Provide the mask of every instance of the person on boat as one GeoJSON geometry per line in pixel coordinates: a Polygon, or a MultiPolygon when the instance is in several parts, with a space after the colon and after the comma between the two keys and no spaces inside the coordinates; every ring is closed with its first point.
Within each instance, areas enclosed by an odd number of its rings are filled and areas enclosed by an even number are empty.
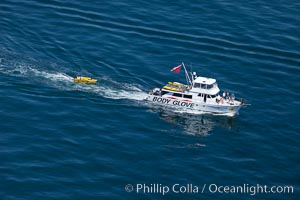
{"type": "Polygon", "coordinates": [[[225,100],[226,94],[225,90],[222,95],[225,100]]]}
{"type": "Polygon", "coordinates": [[[155,90],[154,93],[154,95],[160,95],[160,91],[159,90],[155,90]]]}
{"type": "Polygon", "coordinates": [[[220,102],[222,105],[224,103],[224,99],[225,98],[221,97],[220,102]]]}
{"type": "Polygon", "coordinates": [[[216,98],[216,103],[218,103],[218,105],[221,99],[220,95],[218,94],[216,98]]]}
{"type": "Polygon", "coordinates": [[[193,78],[194,80],[198,77],[197,76],[196,72],[193,72],[193,78]]]}
{"type": "Polygon", "coordinates": [[[226,96],[226,102],[229,103],[230,103],[231,99],[230,96],[226,96]]]}
{"type": "Polygon", "coordinates": [[[232,101],[236,100],[235,99],[235,95],[233,93],[231,97],[232,101]]]}
{"type": "Polygon", "coordinates": [[[241,104],[242,106],[245,102],[244,98],[241,98],[241,104]]]}

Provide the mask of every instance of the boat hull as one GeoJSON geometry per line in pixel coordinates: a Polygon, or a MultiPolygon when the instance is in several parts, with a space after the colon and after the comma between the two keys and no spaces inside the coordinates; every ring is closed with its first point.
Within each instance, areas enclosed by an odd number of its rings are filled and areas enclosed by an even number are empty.
{"type": "Polygon", "coordinates": [[[153,95],[149,94],[144,100],[147,101],[152,102],[156,104],[164,105],[179,108],[183,108],[191,110],[201,111],[205,112],[221,114],[226,114],[232,116],[236,115],[239,111],[242,106],[243,105],[226,105],[219,103],[221,104],[212,104],[201,102],[189,100],[182,100],[169,98],[161,96],[153,95]]]}

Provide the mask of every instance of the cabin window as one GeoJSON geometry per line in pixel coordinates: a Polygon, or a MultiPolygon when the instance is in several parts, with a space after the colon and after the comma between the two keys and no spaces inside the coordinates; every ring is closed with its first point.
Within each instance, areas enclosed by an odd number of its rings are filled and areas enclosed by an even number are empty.
{"type": "Polygon", "coordinates": [[[194,83],[194,88],[200,88],[200,83],[194,83]]]}
{"type": "Polygon", "coordinates": [[[217,96],[215,95],[208,95],[208,98],[215,98],[217,96]]]}
{"type": "Polygon", "coordinates": [[[203,96],[200,92],[198,95],[199,97],[203,97],[203,96]]]}
{"type": "Polygon", "coordinates": [[[170,94],[172,94],[168,91],[163,91],[162,90],[161,95],[170,94]]]}
{"type": "Polygon", "coordinates": [[[192,95],[185,95],[182,97],[192,99],[192,95]]]}
{"type": "Polygon", "coordinates": [[[182,94],[177,93],[173,93],[173,96],[178,97],[182,97],[182,94]]]}
{"type": "Polygon", "coordinates": [[[207,85],[205,84],[201,84],[201,88],[204,89],[208,88],[207,87],[207,85]]]}
{"type": "Polygon", "coordinates": [[[207,85],[207,89],[209,89],[213,88],[214,85],[212,83],[211,85],[207,85]]]}

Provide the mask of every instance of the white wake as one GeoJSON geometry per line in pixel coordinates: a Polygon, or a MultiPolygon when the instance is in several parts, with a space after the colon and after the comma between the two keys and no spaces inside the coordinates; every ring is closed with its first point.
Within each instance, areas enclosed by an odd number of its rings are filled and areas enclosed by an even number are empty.
{"type": "Polygon", "coordinates": [[[95,77],[98,79],[98,83],[95,85],[89,85],[77,83],[72,82],[74,78],[64,73],[58,72],[54,72],[43,70],[38,69],[33,66],[19,65],[13,67],[8,68],[0,63],[0,72],[7,75],[11,76],[20,77],[24,77],[30,79],[34,82],[41,84],[45,84],[59,89],[68,91],[73,90],[85,92],[92,93],[96,94],[105,98],[116,99],[142,100],[146,97],[146,93],[141,90],[137,85],[129,84],[124,84],[116,82],[112,80],[107,80],[107,78],[102,78],[95,77]],[[111,82],[115,87],[110,86],[106,84],[102,83],[102,80],[106,82],[111,82]]]}

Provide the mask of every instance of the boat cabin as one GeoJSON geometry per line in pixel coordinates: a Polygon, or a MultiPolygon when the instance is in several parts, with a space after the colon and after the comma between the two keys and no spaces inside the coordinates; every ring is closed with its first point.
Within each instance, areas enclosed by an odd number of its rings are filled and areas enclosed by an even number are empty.
{"type": "Polygon", "coordinates": [[[159,90],[157,90],[156,94],[161,95],[166,95],[172,98],[177,98],[181,99],[182,98],[186,99],[203,100],[204,102],[209,101],[215,101],[215,99],[220,91],[216,82],[216,79],[209,78],[205,77],[196,77],[193,81],[191,86],[186,85],[176,82],[170,82],[162,88],[159,90]]]}
{"type": "Polygon", "coordinates": [[[192,90],[191,88],[190,92],[201,94],[205,94],[213,96],[217,95],[220,91],[217,84],[216,79],[209,78],[205,77],[198,77],[193,80],[192,90]]]}

